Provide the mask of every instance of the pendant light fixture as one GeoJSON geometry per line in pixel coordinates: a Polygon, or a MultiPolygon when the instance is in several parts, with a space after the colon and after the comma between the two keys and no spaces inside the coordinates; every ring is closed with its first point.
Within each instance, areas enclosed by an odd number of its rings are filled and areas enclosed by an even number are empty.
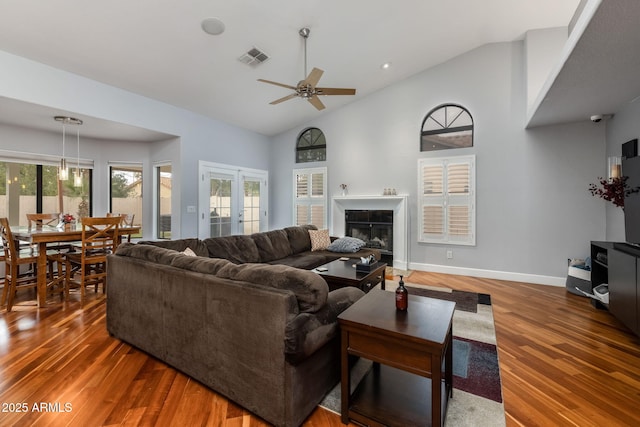
{"type": "Polygon", "coordinates": [[[73,182],[74,187],[82,187],[82,176],[80,166],[79,157],[80,149],[79,130],[79,126],[77,129],[77,165],[76,169],[74,173],[74,184],[73,182]]]}
{"type": "MultiPolygon", "coordinates": [[[[69,124],[77,125],[78,126],[83,124],[82,120],[76,118],[65,116],[56,116],[53,118],[57,121],[62,123],[62,155],[60,163],[58,170],[58,174],[59,180],[66,181],[69,177],[69,171],[66,160],[65,155],[66,131],[66,125],[69,124]]],[[[78,169],[75,173],[79,173],[79,127],[77,133],[78,155],[78,169]]],[[[76,181],[74,178],[74,186],[81,186],[81,177],[80,179],[80,185],[76,185],[76,181]]]]}

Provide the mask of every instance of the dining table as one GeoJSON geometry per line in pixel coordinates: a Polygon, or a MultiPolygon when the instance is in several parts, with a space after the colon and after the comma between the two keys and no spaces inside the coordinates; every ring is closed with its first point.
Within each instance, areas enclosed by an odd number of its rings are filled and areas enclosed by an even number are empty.
{"type": "MultiPolygon", "coordinates": [[[[53,243],[60,243],[82,241],[82,225],[72,226],[69,228],[59,228],[55,226],[43,225],[41,226],[23,226],[12,228],[13,237],[18,240],[34,245],[38,245],[37,266],[37,305],[40,309],[46,306],[47,281],[47,245],[53,243]]],[[[139,234],[141,226],[120,226],[118,230],[119,239],[124,235],[139,234]]]]}

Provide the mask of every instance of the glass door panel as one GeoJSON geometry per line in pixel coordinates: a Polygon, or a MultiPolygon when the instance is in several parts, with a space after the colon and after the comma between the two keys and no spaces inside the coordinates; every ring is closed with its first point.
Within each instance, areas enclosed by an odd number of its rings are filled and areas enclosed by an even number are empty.
{"type": "Polygon", "coordinates": [[[244,177],[243,180],[244,196],[242,200],[243,204],[241,214],[242,218],[240,220],[242,233],[248,235],[259,232],[261,229],[261,221],[262,215],[261,202],[262,180],[255,178],[244,177]]]}
{"type": "Polygon", "coordinates": [[[210,223],[210,237],[215,237],[228,236],[232,234],[234,228],[232,223],[233,213],[233,201],[232,197],[233,177],[210,177],[209,213],[210,223]]]}

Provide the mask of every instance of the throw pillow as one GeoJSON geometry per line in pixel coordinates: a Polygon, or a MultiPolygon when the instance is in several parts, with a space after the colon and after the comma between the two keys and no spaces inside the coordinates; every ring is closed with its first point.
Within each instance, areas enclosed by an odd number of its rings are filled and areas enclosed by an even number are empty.
{"type": "Polygon", "coordinates": [[[196,253],[190,248],[188,247],[183,251],[181,253],[187,256],[189,256],[193,257],[197,256],[196,253]]]}
{"type": "Polygon", "coordinates": [[[362,240],[357,238],[351,237],[344,237],[337,239],[328,246],[327,250],[334,252],[345,253],[353,253],[359,251],[366,243],[362,240]]]}
{"type": "Polygon", "coordinates": [[[315,251],[326,250],[331,243],[328,229],[324,229],[322,230],[309,230],[309,234],[311,242],[311,251],[315,251]]]}

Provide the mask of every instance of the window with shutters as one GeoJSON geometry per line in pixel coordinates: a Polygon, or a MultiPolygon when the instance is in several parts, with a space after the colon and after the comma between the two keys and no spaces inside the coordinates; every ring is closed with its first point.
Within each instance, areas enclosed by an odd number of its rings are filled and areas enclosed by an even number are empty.
{"type": "Polygon", "coordinates": [[[309,168],[307,169],[295,169],[293,172],[294,191],[293,216],[295,225],[313,224],[321,230],[327,227],[327,168],[309,168]]]}
{"type": "Polygon", "coordinates": [[[427,243],[437,243],[467,245],[475,245],[475,156],[459,156],[443,158],[427,158],[418,160],[419,182],[419,241],[427,243]]]}

